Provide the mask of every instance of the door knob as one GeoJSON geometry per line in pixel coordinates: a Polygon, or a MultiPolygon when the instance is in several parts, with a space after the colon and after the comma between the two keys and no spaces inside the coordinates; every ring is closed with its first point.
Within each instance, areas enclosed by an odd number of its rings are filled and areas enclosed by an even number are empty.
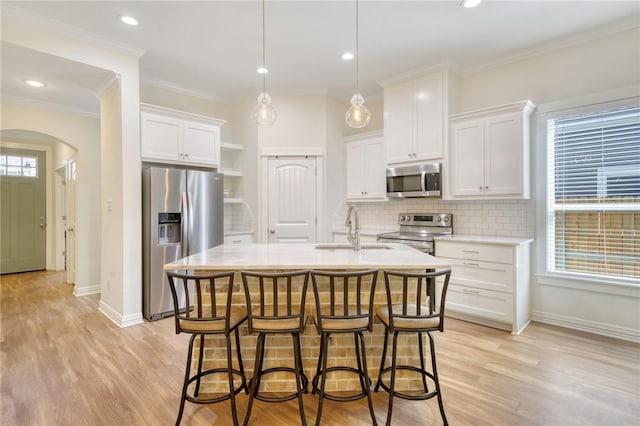
{"type": "Polygon", "coordinates": [[[39,226],[41,228],[45,228],[44,218],[42,217],[40,217],[40,221],[39,226]]]}
{"type": "Polygon", "coordinates": [[[269,230],[270,234],[275,234],[275,229],[271,229],[269,230]]]}

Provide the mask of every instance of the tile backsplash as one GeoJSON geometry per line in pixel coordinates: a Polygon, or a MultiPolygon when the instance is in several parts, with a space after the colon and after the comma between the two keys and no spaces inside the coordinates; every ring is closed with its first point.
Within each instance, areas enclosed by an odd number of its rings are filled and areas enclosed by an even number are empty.
{"type": "Polygon", "coordinates": [[[245,202],[239,203],[224,203],[224,233],[233,232],[249,232],[253,231],[253,217],[249,208],[245,202]]]}
{"type": "MultiPolygon", "coordinates": [[[[374,203],[356,203],[359,213],[361,228],[369,228],[392,231],[398,229],[397,219],[400,213],[453,213],[453,234],[498,236],[509,237],[535,237],[535,204],[533,200],[485,200],[449,201],[420,198],[374,203]]],[[[348,206],[344,203],[336,209],[333,218],[333,229],[343,228],[348,206]]]]}

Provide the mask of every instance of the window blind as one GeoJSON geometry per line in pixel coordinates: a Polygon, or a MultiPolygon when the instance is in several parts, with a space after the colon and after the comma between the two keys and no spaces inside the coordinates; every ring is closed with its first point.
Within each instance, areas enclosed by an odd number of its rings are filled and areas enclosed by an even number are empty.
{"type": "Polygon", "coordinates": [[[548,172],[548,269],[552,271],[625,278],[640,280],[640,105],[558,117],[548,120],[548,172]]]}

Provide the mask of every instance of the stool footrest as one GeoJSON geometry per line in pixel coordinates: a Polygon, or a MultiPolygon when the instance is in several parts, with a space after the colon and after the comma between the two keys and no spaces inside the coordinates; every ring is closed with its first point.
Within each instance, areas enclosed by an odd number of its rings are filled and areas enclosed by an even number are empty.
{"type": "MultiPolygon", "coordinates": [[[[297,391],[293,393],[279,397],[274,397],[263,395],[265,394],[256,393],[255,398],[261,401],[268,402],[281,402],[288,401],[294,399],[298,397],[297,391]]],[[[278,372],[288,372],[296,375],[296,370],[291,367],[274,367],[262,371],[259,375],[258,380],[259,384],[259,378],[268,374],[278,372]]],[[[308,380],[305,374],[301,373],[300,375],[302,382],[303,393],[307,393],[308,380]]],[[[250,389],[254,384],[256,377],[252,377],[249,382],[250,389]]]]}
{"type": "MultiPolygon", "coordinates": [[[[202,399],[194,395],[185,395],[185,399],[193,403],[200,404],[209,404],[224,401],[231,398],[231,393],[226,393],[226,394],[213,398],[202,399]]],[[[208,375],[215,374],[228,374],[228,369],[224,368],[217,368],[204,371],[189,378],[187,385],[188,385],[208,375]]],[[[236,395],[243,390],[248,391],[243,374],[238,370],[232,369],[232,374],[241,377],[242,383],[233,389],[233,394],[236,395]]]]}
{"type": "MultiPolygon", "coordinates": [[[[354,395],[342,396],[333,395],[325,391],[324,394],[324,398],[335,401],[342,402],[346,402],[358,400],[367,396],[366,390],[361,391],[363,392],[354,395]]],[[[364,379],[365,383],[369,380],[361,371],[356,368],[352,367],[342,366],[336,366],[332,367],[328,367],[326,370],[327,374],[331,372],[338,371],[346,371],[354,373],[360,376],[364,379]]],[[[322,375],[322,370],[316,374],[313,380],[312,385],[312,393],[315,394],[320,392],[318,385],[318,383],[322,375]]],[[[370,386],[371,389],[371,382],[369,382],[370,386]]]]}
{"type": "MultiPolygon", "coordinates": [[[[420,374],[425,377],[428,377],[434,381],[434,390],[430,392],[426,392],[419,394],[414,395],[405,393],[397,390],[391,391],[390,387],[381,380],[378,382],[379,386],[383,388],[387,393],[393,393],[393,395],[404,399],[411,400],[424,400],[429,399],[435,397],[438,393],[436,388],[435,390],[435,380],[433,374],[427,371],[421,369],[417,367],[408,365],[397,365],[395,370],[407,370],[419,373],[420,374]]],[[[380,378],[386,374],[391,372],[392,367],[385,367],[380,374],[380,378]]]]}

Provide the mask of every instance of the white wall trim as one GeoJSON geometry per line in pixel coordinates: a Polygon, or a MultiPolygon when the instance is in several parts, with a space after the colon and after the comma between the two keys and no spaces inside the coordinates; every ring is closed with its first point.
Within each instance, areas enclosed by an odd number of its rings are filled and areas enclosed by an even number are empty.
{"type": "Polygon", "coordinates": [[[100,294],[101,292],[101,285],[88,286],[84,287],[80,287],[76,286],[74,286],[74,295],[77,297],[88,296],[86,295],[100,294]]]}
{"type": "Polygon", "coordinates": [[[584,331],[609,337],[613,337],[629,341],[640,343],[640,331],[625,327],[621,327],[609,324],[572,317],[549,313],[538,311],[533,311],[531,320],[547,324],[559,326],[575,330],[584,331]]]}
{"type": "Polygon", "coordinates": [[[60,104],[33,99],[2,94],[2,103],[10,104],[27,107],[73,114],[99,119],[100,115],[98,111],[92,111],[68,106],[60,104]]]}
{"type": "Polygon", "coordinates": [[[219,97],[203,93],[195,89],[182,86],[163,80],[147,78],[142,78],[140,81],[141,85],[145,86],[154,87],[165,90],[171,91],[188,96],[212,102],[228,103],[228,102],[219,97]]]}
{"type": "Polygon", "coordinates": [[[109,306],[101,300],[99,303],[99,307],[98,310],[104,314],[104,315],[121,328],[123,328],[134,325],[142,324],[144,321],[141,313],[137,313],[123,316],[114,310],[109,306]]]}

